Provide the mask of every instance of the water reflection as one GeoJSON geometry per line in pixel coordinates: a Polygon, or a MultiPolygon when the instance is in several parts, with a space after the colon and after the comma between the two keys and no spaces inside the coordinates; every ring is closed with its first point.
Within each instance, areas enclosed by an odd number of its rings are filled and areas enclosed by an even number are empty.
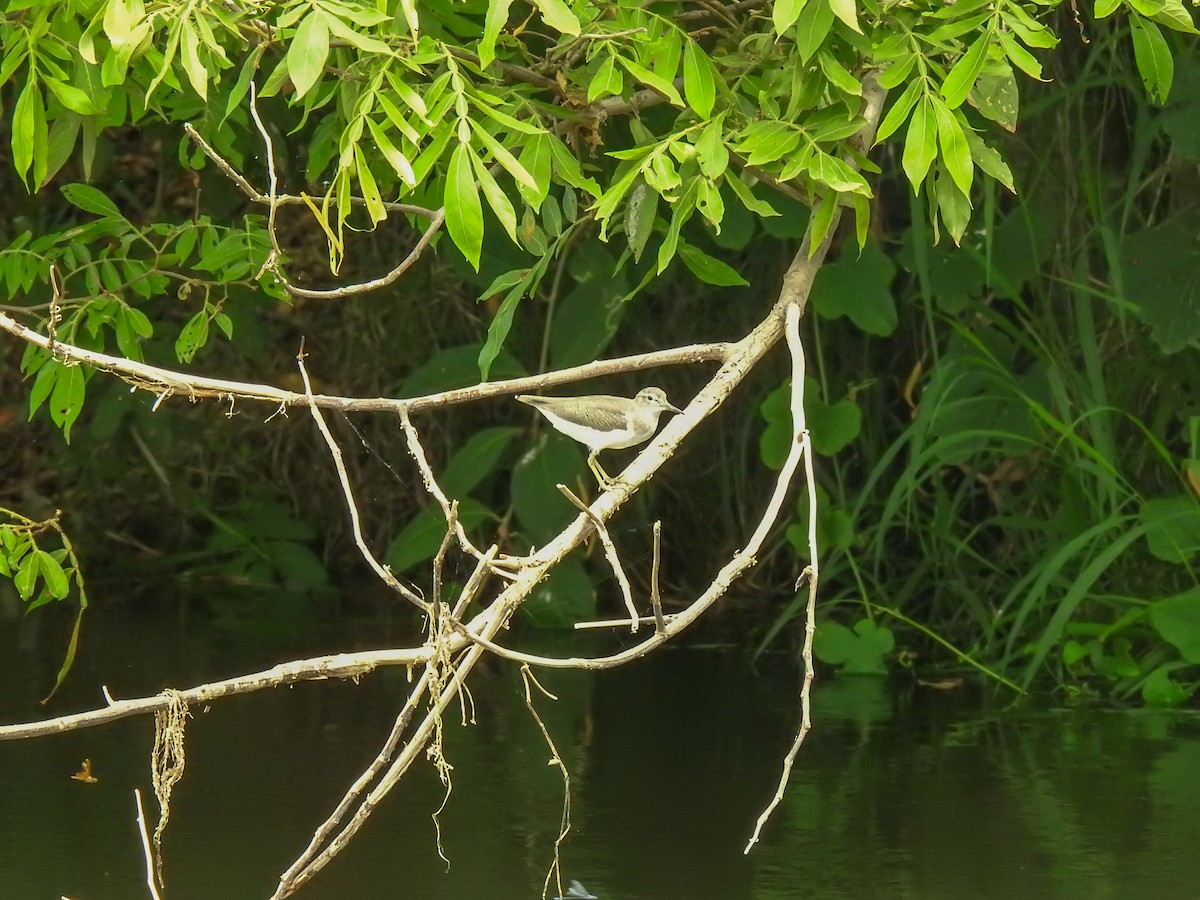
{"type": "MultiPolygon", "coordinates": [[[[991,712],[967,691],[898,690],[872,679],[827,679],[816,692],[813,731],[800,757],[788,795],[760,845],[747,857],[741,851],[759,811],[770,795],[795,722],[794,679],[780,662],[759,676],[739,653],[674,649],[611,673],[549,672],[540,678],[559,699],[537,704],[572,775],[571,833],[564,848],[565,878],[602,900],[736,900],[742,898],[1182,897],[1196,894],[1194,839],[1200,818],[1200,718],[1185,714],[1043,711],[991,712]]],[[[187,737],[188,760],[165,839],[168,898],[264,898],[383,740],[409,685],[401,670],[374,674],[360,683],[312,683],[194,709],[187,737]]],[[[562,808],[562,781],[522,701],[519,680],[506,665],[480,672],[473,688],[475,725],[448,727],[447,755],[454,766],[453,793],[439,824],[449,868],[436,856],[433,814],[444,790],[429,769],[415,772],[374,815],[356,842],[299,894],[307,898],[476,898],[529,900],[540,896],[562,808]]],[[[124,900],[146,896],[139,841],[133,823],[133,786],[148,794],[152,725],[141,719],[37,741],[0,744],[0,897],[124,900]],[[71,780],[84,757],[93,760],[96,785],[71,780]]],[[[259,669],[300,654],[388,644],[378,633],[368,642],[332,628],[238,642],[210,625],[107,620],[98,614],[89,621],[89,642],[56,713],[93,706],[101,683],[123,697],[259,669]]],[[[25,635],[0,622],[0,716],[6,723],[38,715],[36,697],[53,681],[56,648],[25,635]]]]}

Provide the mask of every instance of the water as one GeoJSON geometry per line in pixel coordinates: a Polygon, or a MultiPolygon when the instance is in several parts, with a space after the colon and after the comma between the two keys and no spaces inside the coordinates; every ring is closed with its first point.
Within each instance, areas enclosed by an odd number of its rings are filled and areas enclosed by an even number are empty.
{"type": "MultiPolygon", "coordinates": [[[[648,660],[608,673],[548,672],[541,680],[560,699],[537,704],[570,771],[572,831],[564,847],[564,883],[576,878],[602,900],[726,900],[782,898],[1167,898],[1200,896],[1200,715],[1183,713],[995,709],[967,690],[946,693],[871,679],[825,678],[815,693],[813,731],[801,752],[787,797],[754,852],[741,854],[756,817],[771,793],[797,718],[794,675],[781,659],[757,673],[740,652],[671,648],[648,660]]],[[[167,898],[238,900],[265,897],[387,734],[408,687],[403,670],[381,670],[360,680],[306,683],[193,708],[187,732],[187,767],[164,839],[167,898]]],[[[440,822],[449,868],[438,856],[432,815],[444,790],[427,764],[414,771],[380,807],[351,846],[296,896],[326,900],[390,898],[524,900],[540,897],[562,811],[562,781],[526,711],[512,667],[495,663],[473,679],[476,725],[448,724],[446,752],[453,766],[454,789],[440,822]]],[[[153,724],[143,718],[26,742],[0,742],[0,899],[126,900],[148,896],[132,796],[138,786],[155,816],[148,768],[153,724]],[[69,779],[86,756],[100,781],[92,786],[69,779]]],[[[292,633],[286,626],[247,637],[205,621],[150,622],[97,612],[87,620],[84,653],[53,713],[97,706],[101,683],[121,698],[257,670],[299,655],[390,644],[384,635],[366,641],[344,626],[292,633]]],[[[0,721],[35,719],[56,667],[59,644],[0,621],[0,721]]]]}

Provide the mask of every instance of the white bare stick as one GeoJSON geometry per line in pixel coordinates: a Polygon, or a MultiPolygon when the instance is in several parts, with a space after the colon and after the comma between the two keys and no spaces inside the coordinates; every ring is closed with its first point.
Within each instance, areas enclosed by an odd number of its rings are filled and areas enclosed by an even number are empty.
{"type": "Polygon", "coordinates": [[[307,397],[304,393],[280,389],[270,385],[205,377],[147,364],[58,341],[25,326],[5,313],[0,311],[0,329],[24,341],[49,351],[66,364],[84,363],[117,376],[136,389],[148,390],[159,396],[159,402],[179,392],[190,400],[211,399],[231,402],[236,399],[264,402],[283,408],[316,406],[348,412],[399,412],[405,408],[412,413],[567,384],[591,378],[664,366],[724,361],[734,345],[722,343],[692,345],[585,364],[545,374],[477,384],[473,386],[411,398],[356,398],[317,394],[307,397]]]}
{"type": "MultiPolygon", "coordinates": [[[[477,560],[483,559],[484,554],[478,550],[469,538],[457,516],[451,516],[452,506],[451,501],[439,485],[425,454],[417,432],[406,409],[400,409],[400,420],[410,454],[416,463],[421,474],[423,483],[427,491],[439,505],[447,522],[453,522],[452,530],[461,548],[477,560]]],[[[515,565],[517,560],[507,557],[500,557],[493,569],[507,578],[510,574],[499,567],[506,565],[515,565]]]]}
{"type": "MultiPolygon", "coordinates": [[[[336,470],[349,514],[355,543],[364,559],[380,579],[390,588],[422,610],[429,614],[430,606],[416,591],[400,582],[387,567],[381,565],[367,546],[361,531],[359,514],[341,452],[317,406],[310,403],[309,409],[328,448],[336,470]]],[[[306,396],[311,399],[311,384],[303,360],[303,348],[297,356],[297,364],[305,389],[306,396]]]]}
{"type": "Polygon", "coordinates": [[[791,411],[793,423],[793,442],[788,458],[789,462],[798,456],[803,456],[808,497],[808,540],[809,564],[805,570],[808,576],[808,594],[805,616],[805,632],[802,651],[804,675],[800,693],[801,721],[796,735],[784,760],[779,781],[774,795],[757,820],[753,833],[743,852],[748,853],[758,841],[763,828],[784,795],[795,759],[804,740],[811,727],[811,710],[810,699],[813,677],[812,640],[815,629],[815,605],[819,574],[817,538],[817,496],[813,466],[810,436],[806,426],[804,403],[805,360],[799,332],[799,311],[794,306],[788,310],[786,336],[792,359],[791,411]]]}
{"type": "Polygon", "coordinates": [[[551,754],[549,764],[557,767],[561,773],[563,784],[563,803],[559,834],[555,840],[553,858],[545,879],[543,889],[543,897],[547,894],[552,879],[556,882],[560,896],[563,892],[561,880],[561,847],[571,829],[570,806],[571,802],[570,776],[569,771],[532,699],[530,688],[531,682],[546,696],[556,702],[558,698],[543,687],[528,666],[522,666],[521,672],[524,689],[524,700],[527,709],[540,731],[551,754]]]}
{"type": "Polygon", "coordinates": [[[659,579],[660,569],[661,541],[661,520],[655,520],[653,528],[653,553],[650,594],[656,629],[656,633],[661,634],[665,633],[666,623],[662,610],[659,579]]]}
{"type": "Polygon", "coordinates": [[[256,86],[252,77],[249,86],[249,95],[248,100],[251,116],[263,140],[265,156],[267,162],[269,191],[267,196],[268,210],[267,229],[272,248],[271,256],[263,268],[268,269],[277,274],[278,265],[282,257],[282,253],[275,230],[276,215],[278,207],[277,192],[277,178],[273,152],[273,146],[269,133],[258,112],[256,86]]]}
{"type": "Polygon", "coordinates": [[[146,881],[150,896],[155,900],[160,900],[160,896],[157,888],[155,876],[155,869],[141,796],[139,789],[135,788],[134,792],[137,811],[137,820],[145,858],[146,872],[146,881]]]}
{"type": "Polygon", "coordinates": [[[594,515],[591,510],[562,483],[557,483],[556,487],[572,504],[590,518],[603,547],[605,554],[620,588],[622,596],[630,617],[628,622],[631,633],[637,633],[639,626],[640,618],[632,597],[630,585],[622,566],[614,543],[603,521],[594,515]]]}
{"type": "MultiPolygon", "coordinates": [[[[266,670],[200,685],[178,693],[190,705],[207,703],[226,697],[244,694],[304,681],[337,678],[357,679],[382,666],[401,666],[410,667],[424,665],[430,657],[432,651],[426,647],[415,648],[363,651],[296,660],[266,670]]],[[[0,726],[0,741],[51,735],[99,725],[134,716],[152,714],[170,705],[170,699],[161,693],[155,696],[117,700],[99,709],[31,722],[0,726]]],[[[467,645],[467,639],[463,638],[455,650],[467,645]]]]}

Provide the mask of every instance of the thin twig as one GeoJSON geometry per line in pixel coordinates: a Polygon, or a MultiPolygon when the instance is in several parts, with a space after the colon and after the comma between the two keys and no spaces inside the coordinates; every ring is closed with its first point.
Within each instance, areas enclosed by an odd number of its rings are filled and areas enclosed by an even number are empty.
{"type": "Polygon", "coordinates": [[[145,858],[146,872],[146,883],[151,897],[155,900],[160,900],[160,895],[156,884],[155,869],[140,790],[135,787],[134,792],[137,811],[137,822],[145,858]]]}
{"type": "Polygon", "coordinates": [[[287,391],[269,385],[205,377],[143,363],[61,342],[54,343],[47,337],[0,312],[0,328],[26,342],[54,352],[63,359],[86,364],[115,375],[134,387],[153,392],[164,398],[178,393],[193,401],[204,398],[232,402],[237,399],[271,403],[279,408],[315,406],[349,412],[390,412],[398,415],[403,408],[415,413],[448,406],[543,389],[614,374],[642,371],[663,366],[726,361],[737,345],[725,343],[697,344],[599,361],[544,374],[484,383],[412,398],[355,398],[287,391]]]}
{"type": "Polygon", "coordinates": [[[563,484],[559,483],[555,486],[572,504],[590,518],[603,547],[605,554],[620,588],[623,599],[630,616],[630,633],[637,633],[639,624],[639,615],[633,600],[629,582],[624,572],[615,546],[604,523],[578,498],[563,484]]]}
{"type": "Polygon", "coordinates": [[[570,774],[544,722],[532,700],[530,689],[531,682],[546,696],[556,702],[558,698],[543,687],[527,665],[521,667],[521,673],[524,689],[524,701],[527,709],[540,731],[551,754],[549,764],[557,767],[561,773],[563,784],[563,804],[560,825],[560,831],[554,843],[553,859],[547,873],[543,888],[543,897],[548,893],[548,888],[552,879],[556,882],[560,897],[564,893],[561,880],[561,847],[571,829],[570,812],[571,799],[570,774]]]}
{"type": "Polygon", "coordinates": [[[775,793],[758,818],[752,835],[743,852],[748,853],[758,841],[762,830],[784,795],[795,759],[811,727],[811,687],[813,679],[812,641],[815,630],[815,606],[819,575],[816,534],[818,506],[810,437],[806,424],[804,406],[805,359],[799,331],[799,309],[794,306],[787,310],[786,336],[792,359],[791,410],[793,425],[793,441],[785,465],[793,467],[803,458],[808,499],[808,543],[809,563],[805,570],[808,577],[808,595],[805,614],[805,632],[801,655],[804,674],[799,696],[801,713],[799,728],[783,762],[782,769],[775,793]]]}
{"type": "Polygon", "coordinates": [[[666,627],[661,604],[659,575],[660,570],[661,534],[661,520],[655,520],[653,527],[653,552],[651,578],[650,596],[655,622],[656,634],[665,634],[666,627]]]}
{"type": "MultiPolygon", "coordinates": [[[[310,402],[309,409],[328,448],[335,467],[350,518],[352,534],[360,553],[372,570],[387,586],[429,615],[431,606],[413,589],[399,581],[388,568],[380,564],[366,544],[362,534],[359,514],[340,449],[332,435],[318,407],[310,402]]],[[[297,365],[304,385],[306,398],[312,399],[311,383],[303,361],[304,353],[302,348],[297,357],[297,365]]]]}
{"type": "MultiPolygon", "coordinates": [[[[189,705],[205,704],[219,699],[307,681],[334,679],[358,679],[379,667],[424,665],[430,657],[429,647],[375,650],[330,655],[291,661],[266,670],[204,684],[178,692],[189,705]]],[[[135,716],[151,714],[170,706],[170,699],[160,693],[152,696],[111,701],[101,708],[39,721],[0,726],[0,741],[52,735],[96,726],[135,716]]]]}
{"type": "MultiPolygon", "coordinates": [[[[455,535],[461,548],[475,559],[482,560],[484,556],[469,539],[454,509],[454,505],[439,485],[425,454],[417,432],[406,409],[401,409],[400,414],[401,423],[409,451],[418,467],[426,490],[440,506],[449,526],[449,532],[455,535]]],[[[506,577],[511,576],[498,566],[515,565],[516,560],[506,556],[501,558],[493,568],[499,574],[506,577]]]]}

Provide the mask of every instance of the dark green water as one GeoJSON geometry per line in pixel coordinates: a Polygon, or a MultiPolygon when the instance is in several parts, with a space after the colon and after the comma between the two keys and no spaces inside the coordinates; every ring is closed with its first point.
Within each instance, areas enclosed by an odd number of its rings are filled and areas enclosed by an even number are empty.
{"type": "MultiPolygon", "coordinates": [[[[752,854],[741,854],[758,812],[770,795],[796,720],[794,679],[777,660],[773,675],[756,674],[743,655],[730,651],[671,649],[648,661],[608,673],[550,672],[542,680],[560,699],[538,704],[572,774],[572,830],[564,849],[565,873],[605,900],[738,900],[742,898],[1185,898],[1200,894],[1200,715],[1102,711],[987,711],[971,692],[941,693],[865,679],[826,679],[815,692],[814,729],[801,753],[786,800],[752,854]]],[[[187,766],[164,841],[168,900],[264,899],[348,785],[373,756],[406,692],[403,669],[348,682],[308,683],[194,709],[187,735],[187,766]]],[[[495,665],[474,680],[475,726],[450,725],[446,749],[454,768],[454,791],[440,822],[449,868],[437,856],[432,816],[443,791],[427,766],[400,784],[352,845],[297,896],[319,900],[388,898],[522,900],[539,898],[561,812],[562,785],[507,666],[495,665]]],[[[128,900],[147,897],[132,788],[150,795],[151,722],[128,720],[99,728],[24,742],[0,742],[0,899],[128,900]],[[100,783],[88,786],[69,779],[85,756],[92,759],[100,783]]],[[[257,670],[297,656],[389,643],[340,640],[332,627],[308,635],[239,637],[210,624],[148,625],[96,614],[89,620],[84,653],[54,713],[97,706],[102,683],[120,698],[257,670]]],[[[0,621],[0,718],[6,723],[37,717],[61,647],[0,621]]]]}

